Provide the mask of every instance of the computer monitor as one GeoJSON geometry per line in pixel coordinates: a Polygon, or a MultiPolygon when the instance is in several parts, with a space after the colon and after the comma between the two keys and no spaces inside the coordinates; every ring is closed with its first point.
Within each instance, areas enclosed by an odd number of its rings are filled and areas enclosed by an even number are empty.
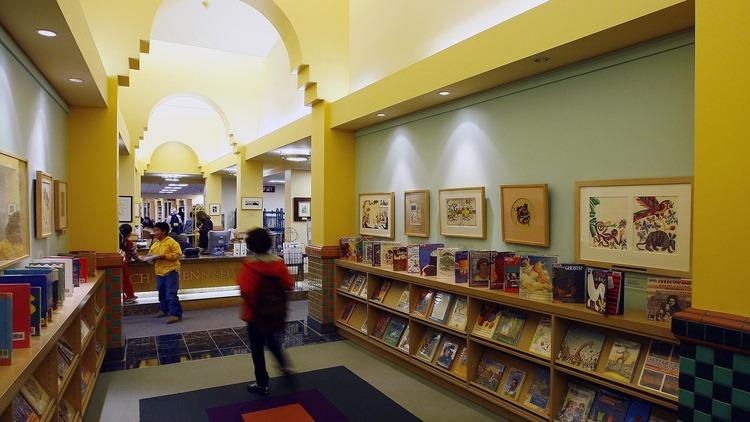
{"type": "Polygon", "coordinates": [[[208,231],[208,246],[204,253],[211,254],[217,248],[221,248],[222,251],[226,251],[229,246],[231,242],[231,235],[230,231],[208,231]]]}

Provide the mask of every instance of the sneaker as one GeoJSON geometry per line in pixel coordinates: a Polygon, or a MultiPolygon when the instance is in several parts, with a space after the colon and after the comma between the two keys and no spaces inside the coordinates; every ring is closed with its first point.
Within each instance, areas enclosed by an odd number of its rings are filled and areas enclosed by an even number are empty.
{"type": "Polygon", "coordinates": [[[179,316],[171,316],[167,319],[166,323],[168,324],[172,324],[177,322],[181,320],[183,318],[179,316]]]}
{"type": "Polygon", "coordinates": [[[154,316],[157,318],[161,318],[167,316],[166,312],[160,311],[154,316]]]}
{"type": "Polygon", "coordinates": [[[262,395],[268,395],[269,393],[269,386],[261,386],[259,385],[255,382],[251,383],[247,387],[248,392],[255,394],[262,395]]]}

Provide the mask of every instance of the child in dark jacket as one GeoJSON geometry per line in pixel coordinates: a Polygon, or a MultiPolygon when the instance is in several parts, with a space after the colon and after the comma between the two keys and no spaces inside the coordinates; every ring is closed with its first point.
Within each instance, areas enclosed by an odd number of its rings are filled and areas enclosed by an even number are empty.
{"type": "Polygon", "coordinates": [[[278,315],[278,321],[268,321],[268,315],[258,315],[259,310],[266,312],[269,304],[264,302],[274,299],[262,296],[260,292],[272,292],[275,287],[288,291],[293,289],[294,283],[283,260],[276,256],[268,254],[271,247],[271,238],[266,229],[257,228],[248,232],[246,240],[248,248],[253,254],[246,259],[240,272],[237,277],[237,283],[244,301],[242,308],[242,319],[247,322],[250,345],[254,367],[256,380],[247,387],[249,392],[265,395],[269,393],[269,376],[266,369],[264,350],[266,345],[276,359],[280,368],[285,375],[290,375],[288,361],[281,348],[275,336],[284,322],[284,315],[278,315]],[[280,283],[280,286],[262,286],[262,283],[280,283]]]}

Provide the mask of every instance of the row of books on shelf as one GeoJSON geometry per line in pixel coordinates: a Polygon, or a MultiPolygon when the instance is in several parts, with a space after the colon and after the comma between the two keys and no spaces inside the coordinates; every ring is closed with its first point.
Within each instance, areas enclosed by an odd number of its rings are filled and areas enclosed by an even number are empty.
{"type": "MultiPolygon", "coordinates": [[[[560,263],[557,256],[536,255],[494,251],[446,248],[443,243],[406,245],[396,242],[370,240],[359,237],[346,237],[340,239],[342,259],[429,277],[434,276],[460,284],[467,283],[470,287],[487,288],[511,294],[517,294],[522,298],[547,302],[580,303],[602,315],[621,315],[624,311],[625,274],[620,271],[590,267],[573,263],[560,263]]],[[[649,278],[648,287],[647,316],[649,320],[669,321],[675,312],[690,307],[692,299],[691,279],[649,278]]]]}
{"type": "Polygon", "coordinates": [[[527,371],[520,367],[514,367],[513,361],[505,361],[499,354],[489,350],[485,350],[481,357],[474,374],[473,382],[483,388],[492,392],[509,401],[514,402],[538,412],[547,413],[549,405],[550,383],[550,373],[548,368],[535,366],[527,378],[527,371]],[[505,382],[502,381],[506,373],[505,382]]]}
{"type": "Polygon", "coordinates": [[[0,277],[0,365],[12,365],[12,349],[31,348],[31,337],[41,335],[42,331],[55,317],[56,312],[62,308],[66,299],[72,296],[75,288],[88,281],[88,269],[87,256],[51,256],[30,261],[25,268],[15,269],[5,269],[0,277]]]}
{"type": "MultiPolygon", "coordinates": [[[[26,422],[35,422],[41,420],[45,412],[52,401],[51,397],[33,375],[24,384],[21,388],[20,393],[15,396],[12,402],[13,410],[13,421],[26,422]]],[[[78,419],[79,413],[68,400],[64,398],[60,400],[57,411],[59,420],[65,422],[72,422],[78,419]]],[[[82,374],[82,383],[88,384],[93,378],[93,372],[84,367],[82,374]]]]}
{"type": "Polygon", "coordinates": [[[673,422],[678,419],[675,413],[644,401],[626,396],[607,389],[598,388],[584,384],[570,382],[561,404],[556,421],[563,422],[628,422],[632,421],[651,422],[673,422]]]}

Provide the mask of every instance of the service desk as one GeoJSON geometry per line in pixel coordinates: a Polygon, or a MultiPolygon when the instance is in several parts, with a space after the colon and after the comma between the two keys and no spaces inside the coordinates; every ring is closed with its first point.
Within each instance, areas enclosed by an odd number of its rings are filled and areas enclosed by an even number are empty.
{"type": "MultiPolygon", "coordinates": [[[[201,256],[197,258],[181,258],[180,289],[187,289],[232,286],[236,285],[236,277],[240,270],[245,257],[225,256],[201,256]]],[[[157,290],[153,265],[143,262],[129,263],[130,279],[136,292],[155,291],[157,290]]]]}

